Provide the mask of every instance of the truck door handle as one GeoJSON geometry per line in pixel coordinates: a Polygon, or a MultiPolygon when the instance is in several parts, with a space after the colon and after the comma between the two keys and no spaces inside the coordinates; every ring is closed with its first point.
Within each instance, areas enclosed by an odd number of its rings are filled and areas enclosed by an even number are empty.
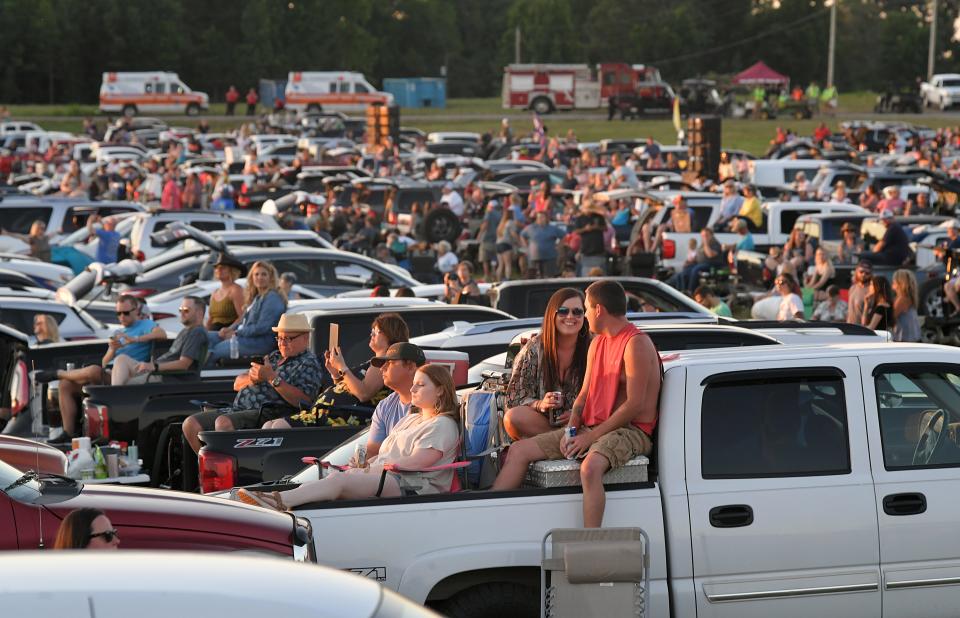
{"type": "Polygon", "coordinates": [[[883,497],[883,509],[886,514],[892,516],[900,516],[921,514],[926,511],[927,505],[925,495],[921,493],[903,493],[890,495],[883,497]]]}
{"type": "Polygon", "coordinates": [[[753,523],[754,516],[752,508],[747,505],[726,505],[712,508],[709,512],[709,519],[712,526],[719,528],[731,528],[748,526],[753,523]]]}

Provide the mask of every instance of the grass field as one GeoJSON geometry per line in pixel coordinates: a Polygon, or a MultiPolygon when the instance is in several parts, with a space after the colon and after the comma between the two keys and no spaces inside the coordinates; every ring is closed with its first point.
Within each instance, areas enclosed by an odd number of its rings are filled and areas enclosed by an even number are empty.
{"type": "MultiPolygon", "coordinates": [[[[401,124],[429,131],[459,130],[479,132],[496,131],[501,117],[510,117],[516,135],[532,130],[531,115],[528,111],[502,109],[499,98],[450,99],[446,108],[401,109],[401,124]]],[[[543,117],[551,135],[564,135],[571,128],[581,141],[595,141],[605,138],[650,136],[664,143],[676,143],[676,134],[670,118],[647,119],[636,121],[606,121],[601,109],[595,114],[581,112],[553,114],[543,117]]],[[[789,118],[775,120],[723,119],[723,145],[728,148],[743,149],[760,156],[765,152],[777,126],[789,127],[801,135],[810,135],[820,119],[797,121],[789,118]]],[[[841,95],[837,118],[823,118],[831,128],[838,129],[840,121],[866,117],[888,120],[899,120],[933,127],[960,124],[960,115],[946,114],[933,114],[897,116],[873,116],[872,109],[876,94],[868,92],[855,92],[841,95]]],[[[8,106],[13,117],[35,121],[48,130],[80,131],[82,117],[91,116],[102,122],[95,105],[70,104],[66,105],[18,105],[8,106]]],[[[226,118],[224,104],[212,104],[208,115],[211,128],[216,131],[236,127],[243,117],[226,118]]],[[[170,116],[170,123],[193,127],[197,119],[181,116],[170,116]]]]}

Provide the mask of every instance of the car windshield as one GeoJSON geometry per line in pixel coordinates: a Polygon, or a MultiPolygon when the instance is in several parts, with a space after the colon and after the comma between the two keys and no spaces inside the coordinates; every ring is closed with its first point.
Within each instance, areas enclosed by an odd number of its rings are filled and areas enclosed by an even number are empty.
{"type": "Polygon", "coordinates": [[[66,478],[42,474],[38,475],[34,472],[24,473],[5,462],[0,461],[0,490],[10,498],[19,502],[32,505],[51,504],[64,501],[76,496],[82,487],[79,483],[66,478]]]}
{"type": "Polygon", "coordinates": [[[954,79],[950,80],[943,80],[943,87],[948,88],[960,88],[960,80],[954,79]]]}

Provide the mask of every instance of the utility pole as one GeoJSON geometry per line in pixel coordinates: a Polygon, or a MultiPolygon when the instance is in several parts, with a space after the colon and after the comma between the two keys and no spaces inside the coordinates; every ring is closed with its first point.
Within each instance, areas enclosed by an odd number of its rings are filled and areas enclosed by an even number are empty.
{"type": "Polygon", "coordinates": [[[836,34],[837,6],[840,0],[832,0],[830,18],[829,42],[828,53],[828,62],[826,86],[828,88],[834,85],[835,52],[836,34]]]}
{"type": "Polygon", "coordinates": [[[928,57],[927,78],[928,82],[932,77],[934,73],[935,63],[936,36],[938,5],[938,0],[931,0],[931,17],[930,34],[928,50],[928,57]]]}
{"type": "Polygon", "coordinates": [[[518,25],[515,30],[515,64],[520,64],[521,58],[521,31],[518,25]]]}

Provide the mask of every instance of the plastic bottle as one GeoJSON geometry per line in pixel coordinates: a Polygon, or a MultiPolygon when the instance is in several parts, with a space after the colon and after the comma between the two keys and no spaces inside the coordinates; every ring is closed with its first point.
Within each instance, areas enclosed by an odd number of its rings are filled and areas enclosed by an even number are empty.
{"type": "Polygon", "coordinates": [[[237,338],[238,337],[234,336],[229,339],[230,357],[232,359],[239,359],[239,347],[237,338]]]}
{"type": "Polygon", "coordinates": [[[95,448],[94,462],[95,460],[94,471],[94,478],[99,479],[103,479],[108,478],[107,466],[103,455],[99,446],[95,448]]]}

